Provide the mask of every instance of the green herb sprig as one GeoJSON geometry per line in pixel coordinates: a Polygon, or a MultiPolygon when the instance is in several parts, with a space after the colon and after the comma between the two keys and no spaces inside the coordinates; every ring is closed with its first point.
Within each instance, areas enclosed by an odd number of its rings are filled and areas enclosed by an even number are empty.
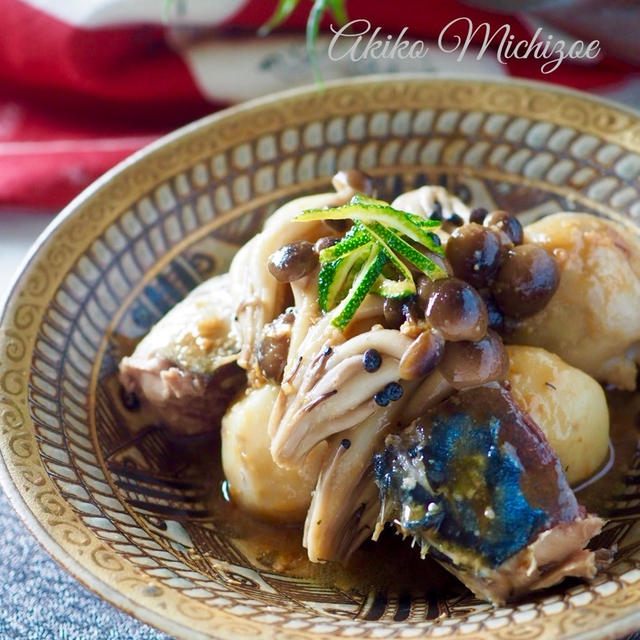
{"type": "Polygon", "coordinates": [[[352,219],[353,226],[338,243],[320,252],[319,256],[321,267],[318,277],[320,308],[326,312],[336,309],[332,324],[343,331],[368,293],[373,293],[388,298],[403,298],[416,293],[416,285],[407,261],[433,280],[446,277],[448,273],[406,240],[410,240],[438,255],[444,255],[438,236],[432,232],[441,224],[436,221],[426,220],[416,215],[395,209],[385,202],[358,194],[347,204],[339,207],[306,210],[294,219],[298,221],[352,219]]]}
{"type": "MultiPolygon", "coordinates": [[[[348,22],[348,15],[346,9],[346,0],[311,0],[312,4],[306,26],[306,45],[307,53],[316,83],[322,87],[322,78],[317,59],[316,44],[322,17],[329,12],[341,27],[348,22]]],[[[274,12],[267,21],[258,31],[258,35],[265,36],[286,21],[302,0],[279,0],[274,12]]],[[[177,0],[164,0],[163,9],[163,21],[168,23],[177,0]]]]}
{"type": "MultiPolygon", "coordinates": [[[[338,24],[342,26],[348,22],[348,18],[344,0],[312,0],[312,5],[306,25],[306,43],[307,53],[316,83],[322,85],[322,79],[317,59],[316,44],[322,18],[327,12],[331,13],[338,24]]],[[[279,26],[289,17],[300,3],[300,0],[279,0],[274,12],[267,22],[258,31],[259,35],[266,35],[279,26]]]]}

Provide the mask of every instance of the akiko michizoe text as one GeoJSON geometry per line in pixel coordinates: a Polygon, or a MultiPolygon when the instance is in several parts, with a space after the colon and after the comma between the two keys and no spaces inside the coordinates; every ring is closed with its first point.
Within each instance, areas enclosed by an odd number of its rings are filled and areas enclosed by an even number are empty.
{"type": "MultiPolygon", "coordinates": [[[[543,74],[551,74],[567,59],[595,59],[601,52],[599,40],[588,41],[574,40],[568,42],[552,35],[545,35],[541,27],[528,39],[516,39],[508,23],[492,30],[489,24],[485,22],[476,25],[468,17],[460,17],[447,24],[439,33],[435,46],[442,52],[456,56],[456,61],[462,61],[467,54],[479,60],[492,51],[499,62],[506,65],[509,59],[523,59],[532,58],[540,61],[540,69],[543,74]]],[[[373,28],[371,22],[365,19],[355,19],[338,29],[332,26],[333,36],[329,45],[328,54],[331,60],[337,61],[347,57],[356,62],[360,60],[389,58],[408,59],[425,58],[429,52],[429,43],[407,37],[409,27],[404,27],[397,36],[383,35],[380,27],[373,28]]]]}

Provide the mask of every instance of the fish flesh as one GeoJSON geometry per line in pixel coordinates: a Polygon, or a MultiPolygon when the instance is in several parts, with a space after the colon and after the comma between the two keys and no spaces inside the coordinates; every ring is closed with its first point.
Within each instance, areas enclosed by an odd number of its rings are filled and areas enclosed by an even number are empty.
{"type": "Polygon", "coordinates": [[[600,530],[604,522],[581,507],[567,481],[559,459],[536,424],[519,407],[505,386],[494,384],[462,391],[448,398],[415,420],[403,432],[387,436],[385,449],[374,458],[374,476],[380,491],[382,505],[377,534],[384,522],[393,522],[400,533],[419,541],[423,554],[428,552],[480,597],[498,605],[529,591],[550,586],[569,576],[592,578],[606,553],[597,554],[583,548],[600,530]]]}

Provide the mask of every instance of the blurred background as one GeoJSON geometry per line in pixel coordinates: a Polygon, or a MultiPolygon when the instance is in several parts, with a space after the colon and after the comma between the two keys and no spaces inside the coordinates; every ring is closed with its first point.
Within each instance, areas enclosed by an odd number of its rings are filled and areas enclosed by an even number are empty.
{"type": "MultiPolygon", "coordinates": [[[[640,104],[640,0],[447,0],[134,0],[0,0],[0,271],[0,300],[27,248],[53,216],[87,185],[132,153],[171,130],[228,105],[272,92],[315,82],[307,53],[305,29],[313,9],[321,19],[315,48],[318,74],[325,80],[381,72],[426,72],[481,74],[538,79],[598,94],[634,106],[640,104]],[[565,60],[552,73],[541,73],[542,61],[533,58],[497,60],[502,38],[570,44],[599,40],[597,57],[565,60]],[[376,28],[378,39],[424,40],[430,49],[423,58],[361,55],[376,28]],[[367,19],[371,26],[357,51],[333,61],[327,51],[339,20],[361,20],[351,31],[363,31],[367,19]],[[444,53],[469,34],[469,24],[478,29],[462,61],[458,53],[444,53]],[[493,38],[483,54],[486,29],[493,38]],[[274,27],[264,36],[268,22],[274,27]]],[[[341,38],[344,47],[352,46],[354,38],[341,38]]]]}
{"type": "MultiPolygon", "coordinates": [[[[116,163],[164,133],[230,104],[276,91],[314,82],[305,47],[305,28],[314,0],[62,0],[0,0],[0,208],[4,211],[54,212],[67,204],[74,195],[116,163]],[[267,37],[257,35],[279,6],[294,10],[267,37]]],[[[498,75],[538,79],[592,92],[628,103],[640,105],[640,39],[640,2],[632,0],[522,0],[515,2],[496,0],[437,1],[433,0],[316,0],[315,5],[327,5],[316,49],[319,72],[326,79],[382,72],[447,72],[498,75]],[[566,42],[600,40],[600,52],[595,59],[565,60],[553,73],[542,74],[540,60],[511,58],[501,65],[495,57],[504,30],[495,36],[488,51],[476,60],[485,32],[480,28],[463,60],[458,61],[458,53],[443,53],[436,44],[442,32],[444,46],[453,46],[456,37],[467,38],[468,24],[458,18],[468,18],[475,27],[487,22],[491,35],[507,24],[514,41],[530,40],[539,29],[537,39],[566,42]],[[362,38],[366,43],[375,27],[380,27],[379,39],[405,31],[403,39],[426,40],[430,52],[421,59],[394,57],[331,60],[327,54],[331,25],[337,23],[331,7],[344,6],[349,20],[366,18],[372,29],[362,38]]]]}
{"type": "MultiPolygon", "coordinates": [[[[228,105],[265,94],[315,82],[308,56],[305,32],[310,13],[321,17],[316,45],[317,71],[325,80],[381,72],[465,73],[534,79],[579,89],[636,107],[640,105],[640,0],[387,0],[0,0],[0,302],[7,292],[12,276],[33,241],[55,214],[91,182],[132,153],[171,130],[228,105]],[[430,49],[423,58],[356,56],[330,60],[331,25],[342,19],[367,19],[372,27],[363,38],[361,53],[373,31],[379,27],[378,39],[424,40],[430,49]],[[563,61],[554,72],[544,74],[536,58],[497,60],[498,49],[502,36],[518,41],[565,43],[566,49],[578,41],[600,41],[598,56],[563,61]],[[464,57],[442,51],[468,36],[469,23],[477,27],[486,22],[490,35],[499,32],[483,55],[484,29],[477,32],[464,57]],[[265,36],[263,27],[275,15],[274,28],[265,36]]],[[[42,639],[47,638],[167,638],[95,598],[47,557],[27,533],[0,494],[1,594],[0,638],[42,639]]]]}

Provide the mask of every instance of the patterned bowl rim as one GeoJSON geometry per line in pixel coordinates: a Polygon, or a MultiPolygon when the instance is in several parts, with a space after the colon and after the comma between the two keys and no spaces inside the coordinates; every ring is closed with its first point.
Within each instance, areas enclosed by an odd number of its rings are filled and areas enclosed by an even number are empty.
{"type": "MultiPolygon", "coordinates": [[[[53,236],[71,220],[81,207],[94,198],[116,178],[126,173],[169,145],[240,114],[271,106],[286,100],[311,96],[318,92],[317,85],[306,85],[246,101],[200,118],[165,135],[147,145],[119,163],[88,186],[57,214],[37,238],[22,261],[0,305],[0,350],[9,342],[4,332],[7,314],[13,301],[20,295],[20,285],[38,255],[54,240],[53,236]]],[[[45,551],[62,567],[90,591],[130,615],[164,632],[180,638],[196,638],[211,639],[211,635],[203,634],[177,622],[127,595],[108,584],[70,555],[63,545],[57,542],[29,506],[24,495],[14,482],[7,463],[11,456],[4,441],[0,441],[0,486],[23,523],[45,551]]],[[[551,83],[532,80],[452,73],[426,72],[422,73],[394,73],[374,74],[329,81],[323,86],[328,91],[376,84],[429,83],[463,82],[478,85],[504,86],[516,90],[534,90],[545,94],[570,96],[580,102],[589,102],[631,116],[640,126],[640,110],[597,96],[551,83]]],[[[586,630],[565,637],[574,640],[611,640],[619,638],[640,628],[640,607],[622,616],[598,625],[597,615],[586,630]]],[[[640,153],[640,143],[631,145],[628,141],[627,146],[640,153]]],[[[329,636],[317,635],[318,640],[327,640],[329,636]]],[[[633,222],[621,219],[627,224],[637,229],[633,222]]]]}

